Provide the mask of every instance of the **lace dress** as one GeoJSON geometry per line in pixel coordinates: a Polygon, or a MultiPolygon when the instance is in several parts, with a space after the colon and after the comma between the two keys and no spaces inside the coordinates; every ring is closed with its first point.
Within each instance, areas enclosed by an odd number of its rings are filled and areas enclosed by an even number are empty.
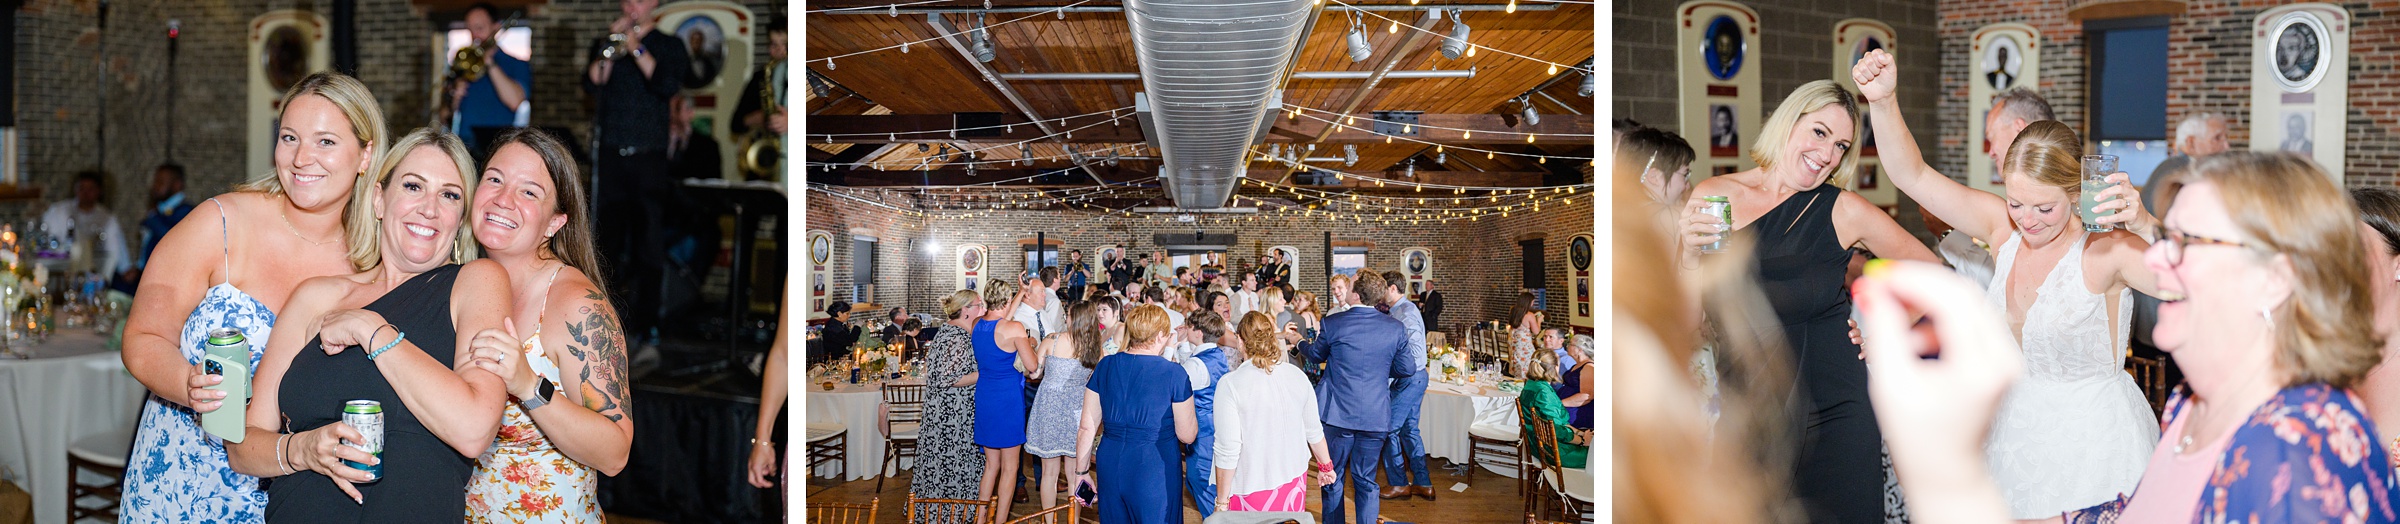
{"type": "Polygon", "coordinates": [[[1044,355],[1043,360],[1043,378],[1038,389],[1032,409],[1025,450],[1040,458],[1070,457],[1074,455],[1083,402],[1083,392],[1092,372],[1077,359],[1044,355]]]}
{"type": "MultiPolygon", "coordinates": [[[[267,497],[255,478],[232,471],[222,441],[203,432],[190,408],[168,402],[154,395],[147,398],[125,472],[122,504],[123,522],[203,522],[234,523],[263,521],[267,497]]],[[[225,269],[228,281],[208,288],[181,330],[178,347],[188,362],[197,364],[205,353],[202,343],[210,330],[223,327],[242,329],[251,346],[251,369],[256,370],[277,315],[257,299],[234,285],[229,252],[225,269]]],[[[223,202],[219,202],[220,222],[224,221],[223,202]]]]}
{"type": "MultiPolygon", "coordinates": [[[[2040,285],[2036,299],[2025,309],[2021,343],[2026,373],[2009,391],[1995,420],[1985,451],[1994,478],[2016,519],[2044,518],[2106,502],[2134,489],[2159,438],[2159,426],[2142,394],[2122,366],[2133,302],[2128,292],[2115,293],[2116,307],[2108,307],[2107,296],[2088,292],[2083,269],[2083,249],[2073,249],[2061,258],[2040,285]]],[[[2000,249],[1986,296],[1992,305],[2005,310],[2010,273],[2023,242],[2014,234],[2000,249]]]]}
{"type": "Polygon", "coordinates": [[[974,444],[975,390],[973,386],[955,387],[950,385],[965,376],[977,372],[969,330],[943,324],[927,347],[926,403],[920,442],[921,450],[912,479],[911,491],[922,498],[973,499],[978,498],[978,484],[984,465],[982,450],[974,444]]]}

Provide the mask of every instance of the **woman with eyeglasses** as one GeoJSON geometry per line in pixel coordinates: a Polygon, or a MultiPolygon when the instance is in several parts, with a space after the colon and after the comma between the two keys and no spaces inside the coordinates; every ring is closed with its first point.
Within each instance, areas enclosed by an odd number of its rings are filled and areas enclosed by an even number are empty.
{"type": "MultiPolygon", "coordinates": [[[[2183,366],[2187,380],[2167,404],[2164,429],[2137,487],[2103,504],[2052,517],[2048,522],[2400,522],[2390,456],[2352,389],[2381,361],[2381,336],[2375,332],[2357,209],[2322,171],[2304,157],[2282,153],[2230,152],[2196,162],[2144,260],[2157,277],[2162,304],[2153,338],[2183,366]]],[[[1860,293],[1877,405],[1912,506],[1945,514],[1913,516],[1952,522],[1991,519],[2000,508],[1971,451],[2015,373],[2017,353],[1995,311],[1983,305],[1963,309],[1945,295],[1962,283],[1938,268],[1904,265],[1869,269],[1860,293]],[[1907,336],[1915,312],[1925,312],[1934,337],[1907,336]],[[1939,359],[1913,358],[1938,352],[1939,359]]]]}

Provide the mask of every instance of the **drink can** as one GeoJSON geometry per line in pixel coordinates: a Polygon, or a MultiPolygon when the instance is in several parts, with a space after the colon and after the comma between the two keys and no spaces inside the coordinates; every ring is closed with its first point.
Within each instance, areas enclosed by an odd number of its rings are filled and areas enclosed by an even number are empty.
{"type": "Polygon", "coordinates": [[[379,402],[372,400],[351,400],[346,403],[343,409],[342,422],[350,426],[361,434],[363,440],[347,442],[349,446],[376,457],[377,464],[366,464],[345,460],[344,465],[362,471],[373,477],[370,481],[381,479],[380,457],[384,447],[384,424],[383,411],[379,402]]]}
{"type": "MultiPolygon", "coordinates": [[[[250,355],[250,349],[244,334],[239,328],[225,327],[210,330],[205,341],[204,351],[208,354],[219,355],[228,359],[239,359],[246,362],[250,355]]],[[[223,371],[211,370],[211,374],[223,374],[223,371]]]]}
{"type": "Polygon", "coordinates": [[[1726,232],[1716,241],[1702,246],[1701,251],[1705,253],[1716,253],[1722,251],[1726,246],[1725,236],[1729,236],[1732,222],[1731,215],[1732,211],[1729,197],[1723,196],[1707,196],[1702,198],[1705,203],[1702,212],[1720,218],[1723,222],[1726,232]]]}

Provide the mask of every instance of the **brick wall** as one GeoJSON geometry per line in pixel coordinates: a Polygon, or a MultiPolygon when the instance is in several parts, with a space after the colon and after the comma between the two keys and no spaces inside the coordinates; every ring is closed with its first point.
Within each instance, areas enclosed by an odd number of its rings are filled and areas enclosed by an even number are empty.
{"type": "MultiPolygon", "coordinates": [[[[1565,326],[1571,305],[1567,250],[1569,236],[1591,233],[1594,219],[1588,191],[1571,205],[1548,206],[1542,211],[1436,226],[1381,227],[1315,218],[1272,218],[1250,223],[1202,226],[1207,232],[1239,235],[1227,254],[1238,267],[1248,267],[1264,249],[1283,244],[1298,247],[1303,255],[1292,273],[1299,289],[1324,294],[1326,287],[1323,233],[1332,230],[1335,239],[1373,241],[1368,267],[1379,271],[1398,269],[1400,249],[1423,246],[1434,253],[1434,277],[1445,297],[1444,324],[1455,326],[1505,317],[1521,283],[1519,235],[1537,232],[1545,234],[1544,246],[1549,294],[1547,319],[1551,325],[1565,326]]],[[[956,290],[949,261],[959,245],[979,242],[994,252],[987,257],[991,275],[1016,275],[1025,269],[1020,240],[1031,240],[1037,230],[1064,242],[1063,249],[1081,249],[1095,265],[1099,248],[1122,241],[1134,252],[1154,251],[1153,233],[1189,233],[1193,226],[1168,222],[1156,216],[1100,218],[1082,212],[994,210],[989,216],[967,219],[922,218],[811,191],[804,201],[808,229],[833,233],[835,249],[829,265],[831,299],[847,301],[852,280],[851,229],[863,228],[878,239],[875,303],[908,305],[912,310],[939,313],[938,298],[956,290]],[[928,241],[939,244],[938,254],[924,252],[928,241]]]]}
{"type": "MultiPolygon", "coordinates": [[[[2021,22],[2040,28],[2046,49],[2041,65],[2041,92],[2058,109],[2060,118],[2082,128],[2085,93],[2082,26],[2066,17],[2070,1],[1941,0],[1940,25],[1943,42],[1940,169],[1962,171],[1969,149],[1962,146],[1970,123],[1965,111],[1968,38],[1974,29],[1990,23],[2021,22]]],[[[2172,20],[2169,25],[2167,130],[2186,115],[2212,111],[2227,115],[2232,121],[2229,138],[2236,149],[2246,149],[2250,141],[2249,102],[2253,36],[2247,32],[2256,15],[2284,3],[2249,0],[2190,0],[2185,14],[2172,20]]],[[[2388,186],[2400,181],[2394,173],[2400,170],[2400,71],[2392,67],[2393,44],[2400,36],[2392,17],[2400,11],[2400,1],[2336,2],[2351,12],[2350,86],[2343,159],[2347,184],[2354,186],[2388,186]]]]}
{"type": "MultiPolygon", "coordinates": [[[[1950,99],[1942,94],[1951,84],[1943,80],[1950,68],[1947,36],[1941,41],[1942,53],[1930,52],[1936,44],[1936,2],[1932,0],[1833,0],[1755,1],[1742,2],[1759,13],[1761,37],[1750,44],[1761,72],[1760,122],[1793,90],[1807,82],[1832,78],[1832,33],[1835,22],[1850,18],[1870,18],[1886,23],[1897,32],[1902,77],[1898,92],[1920,148],[1948,155],[1954,146],[1934,147],[1938,140],[1964,141],[1950,136],[1949,121],[1943,119],[1941,133],[1930,132],[1935,121],[1927,115],[1950,99]]],[[[1676,8],[1682,0],[1632,0],[1613,3],[1614,91],[1609,118],[1630,117],[1646,125],[1681,134],[1675,70],[1676,8]]],[[[1917,205],[1904,194],[1899,196],[1899,222],[1930,243],[1917,205]]],[[[1936,162],[1945,173],[1964,173],[1963,155],[1954,168],[1936,162]]],[[[2050,69],[2043,69],[2044,81],[2049,80],[2050,69]]],[[[1686,135],[1687,141],[1705,140],[1686,135]]]]}
{"type": "MultiPolygon", "coordinates": [[[[174,159],[189,168],[189,194],[198,199],[219,193],[257,173],[243,173],[246,157],[245,52],[246,24],[256,15],[279,9],[317,9],[331,20],[330,3],[285,0],[113,1],[104,38],[99,34],[96,0],[28,0],[17,13],[17,112],[25,173],[52,201],[68,196],[70,174],[103,162],[111,177],[106,201],[129,227],[143,215],[150,170],[164,160],[168,129],[173,129],[174,159]],[[182,25],[175,75],[167,77],[166,20],[179,19],[182,25]],[[108,154],[97,154],[94,128],[105,125],[108,154]],[[170,115],[167,83],[178,83],[170,115]],[[106,121],[97,115],[100,96],[107,99],[106,121]]],[[[427,123],[436,60],[426,42],[438,29],[404,0],[357,1],[359,77],[380,99],[394,137],[427,123]]],[[[534,126],[567,126],[585,138],[590,118],[578,82],[586,42],[607,33],[607,24],[621,13],[615,0],[552,0],[526,22],[534,30],[534,126]]],[[[781,2],[738,0],[758,14],[786,12],[781,2]]],[[[761,33],[756,60],[763,64],[766,51],[761,33]]],[[[740,82],[748,72],[727,72],[740,82]]]]}

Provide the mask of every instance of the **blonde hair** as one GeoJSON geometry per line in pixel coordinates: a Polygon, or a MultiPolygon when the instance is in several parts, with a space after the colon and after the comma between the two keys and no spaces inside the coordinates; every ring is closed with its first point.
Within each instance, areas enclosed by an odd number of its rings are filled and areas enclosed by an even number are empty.
{"type": "Polygon", "coordinates": [[[1285,300],[1282,291],[1278,288],[1269,288],[1262,293],[1261,304],[1262,310],[1268,311],[1281,310],[1287,310],[1288,303],[1285,300]]]}
{"type": "Polygon", "coordinates": [[[1534,350],[1532,356],[1532,364],[1526,371],[1524,375],[1527,380],[1546,382],[1555,384],[1561,381],[1558,367],[1559,363],[1557,353],[1549,350],[1534,350]]]}
{"type": "Polygon", "coordinates": [[[2081,191],[2081,158],[2083,154],[2083,141],[2075,131],[2065,124],[2054,120],[2041,120],[2028,125],[2020,131],[2005,154],[2002,171],[2006,174],[2022,176],[2038,184],[2064,190],[2070,199],[2078,197],[2081,191]]]}
{"type": "Polygon", "coordinates": [[[959,290],[947,296],[940,300],[940,306],[944,312],[945,317],[952,320],[956,320],[961,312],[971,304],[980,303],[983,299],[976,290],[959,290]]]}
{"type": "Polygon", "coordinates": [[[987,308],[996,309],[1005,306],[1012,297],[1013,293],[1009,288],[1009,284],[996,279],[987,281],[983,293],[987,308]]]}
{"type": "MultiPolygon", "coordinates": [[[[375,175],[358,177],[353,188],[353,195],[366,195],[369,199],[378,197],[375,188],[388,183],[403,159],[419,148],[431,148],[448,156],[459,173],[463,202],[472,203],[475,189],[480,185],[473,182],[479,174],[473,167],[473,159],[458,136],[432,128],[419,128],[401,138],[387,154],[383,155],[371,171],[375,175]]],[[[375,217],[372,205],[352,205],[347,209],[344,221],[348,247],[347,258],[355,270],[364,271],[380,264],[381,255],[377,237],[380,233],[380,220],[375,217]]],[[[472,228],[467,226],[462,219],[455,236],[450,262],[461,264],[479,257],[479,246],[473,236],[472,228]]],[[[471,215],[473,206],[467,205],[461,215],[471,215]]]]}
{"type": "Polygon", "coordinates": [[[1143,305],[1125,314],[1124,322],[1127,348],[1143,346],[1163,335],[1171,329],[1170,320],[1164,309],[1154,305],[1143,305]]]}
{"type": "Polygon", "coordinates": [[[1241,318],[1238,329],[1239,335],[1244,343],[1244,350],[1248,362],[1254,367],[1264,370],[1270,370],[1280,362],[1286,351],[1276,336],[1277,330],[1272,319],[1262,312],[1253,311],[1247,313],[1241,318]]]}
{"type": "MultiPolygon", "coordinates": [[[[339,108],[367,153],[361,164],[374,165],[384,154],[388,134],[386,120],[381,110],[380,103],[366,86],[355,78],[334,71],[324,71],[309,75],[287,90],[279,105],[278,122],[288,113],[294,102],[303,96],[314,95],[324,98],[339,108]]],[[[236,191],[254,191],[277,195],[285,193],[282,182],[275,172],[271,171],[237,187],[236,191]]],[[[354,191],[350,202],[352,209],[363,205],[364,199],[354,191]]]]}
{"type": "Polygon", "coordinates": [[[2291,153],[2224,152],[2198,161],[2182,180],[2183,184],[2214,183],[2230,217],[2242,236],[2259,250],[2284,255],[2290,260],[2294,285],[2288,300],[2273,313],[2279,349],[2274,362],[2289,376],[2285,386],[2321,382],[2337,388],[2351,388],[2382,360],[2382,337],[2372,330],[2373,305],[2367,288],[2358,284],[2369,280],[2357,206],[2313,162],[2291,153]]]}
{"type": "MultiPolygon", "coordinates": [[[[1613,520],[1620,522],[1693,523],[1798,521],[1781,484],[1792,461],[1782,413],[1793,408],[1782,361],[1783,347],[1772,343],[1781,336],[1745,274],[1711,274],[1707,301],[1724,332],[1715,346],[1726,409],[1715,430],[1699,408],[1703,401],[1688,366],[1700,341],[1695,335],[1698,325],[1677,279],[1653,278],[1673,271],[1668,236],[1634,176],[1613,176],[1613,276],[1612,382],[1618,393],[1612,396],[1613,520]]],[[[1555,352],[1535,351],[1537,355],[1555,360],[1555,352]]],[[[1554,360],[1545,372],[1556,373],[1554,360]]]]}
{"type": "MultiPolygon", "coordinates": [[[[1844,118],[1856,127],[1860,116],[1855,101],[1848,92],[1830,80],[1818,80],[1801,85],[1788,95],[1766,121],[1750,154],[1754,163],[1763,168],[1772,167],[1782,155],[1788,138],[1802,116],[1836,105],[1845,113],[1844,118]]],[[[1830,170],[1824,184],[1846,185],[1855,169],[1858,152],[1855,142],[1852,147],[1844,150],[1840,159],[1830,170]]]]}

